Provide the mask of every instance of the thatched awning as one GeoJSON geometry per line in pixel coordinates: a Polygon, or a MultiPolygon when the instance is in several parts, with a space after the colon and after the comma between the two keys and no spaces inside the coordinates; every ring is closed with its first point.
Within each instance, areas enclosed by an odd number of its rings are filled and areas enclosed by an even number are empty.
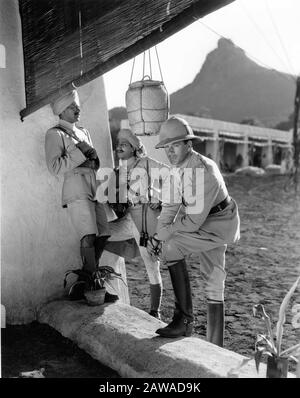
{"type": "Polygon", "coordinates": [[[46,0],[19,0],[22,28],[25,74],[26,106],[20,113],[22,118],[40,108],[71,89],[72,83],[78,87],[96,78],[155,45],[200,18],[217,9],[230,3],[235,0],[46,0]]]}

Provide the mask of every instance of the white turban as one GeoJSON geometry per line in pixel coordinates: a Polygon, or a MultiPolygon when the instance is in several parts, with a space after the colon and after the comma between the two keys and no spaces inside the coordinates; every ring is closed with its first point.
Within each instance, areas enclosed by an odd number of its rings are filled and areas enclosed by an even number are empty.
{"type": "Polygon", "coordinates": [[[76,90],[72,90],[72,91],[63,96],[62,96],[53,102],[51,104],[52,109],[54,114],[56,115],[60,115],[66,108],[74,102],[79,106],[80,106],[79,98],[78,93],[76,90]]]}

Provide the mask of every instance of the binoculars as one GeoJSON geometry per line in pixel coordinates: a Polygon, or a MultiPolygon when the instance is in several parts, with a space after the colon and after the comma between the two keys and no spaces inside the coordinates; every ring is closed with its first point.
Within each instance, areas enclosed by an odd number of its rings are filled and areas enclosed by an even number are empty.
{"type": "Polygon", "coordinates": [[[147,247],[147,242],[148,244],[149,237],[148,233],[142,232],[140,236],[140,241],[139,245],[143,247],[147,247]]]}

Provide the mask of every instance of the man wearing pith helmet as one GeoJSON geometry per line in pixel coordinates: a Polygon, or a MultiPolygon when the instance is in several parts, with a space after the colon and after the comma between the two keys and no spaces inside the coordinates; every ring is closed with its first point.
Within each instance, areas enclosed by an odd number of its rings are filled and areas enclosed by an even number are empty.
{"type": "MultiPolygon", "coordinates": [[[[58,98],[51,104],[54,115],[60,117],[57,125],[48,130],[45,137],[45,151],[47,167],[51,174],[55,176],[63,176],[62,199],[62,207],[66,209],[80,241],[80,251],[83,264],[83,270],[88,274],[95,272],[106,241],[110,235],[107,219],[103,204],[97,202],[95,198],[96,192],[96,172],[100,166],[100,161],[93,145],[88,131],[77,124],[80,118],[80,105],[78,93],[75,89],[58,98]]],[[[76,284],[70,289],[69,298],[74,300],[83,298],[85,284],[76,284]]],[[[105,301],[115,301],[118,297],[107,292],[105,301]]]]}
{"type": "Polygon", "coordinates": [[[229,195],[223,178],[216,163],[212,160],[194,151],[192,145],[193,140],[198,139],[194,134],[192,129],[184,119],[173,116],[162,124],[159,135],[159,142],[155,147],[164,149],[171,165],[176,168],[177,182],[175,189],[179,190],[181,194],[167,202],[163,200],[162,212],[158,224],[156,238],[162,242],[161,258],[168,266],[175,297],[175,307],[172,321],[165,327],[155,331],[163,337],[191,336],[193,329],[193,310],[192,295],[186,261],[187,257],[198,264],[205,281],[207,304],[207,340],[223,347],[224,329],[224,304],[225,268],[225,255],[227,244],[237,242],[239,238],[239,227],[240,223],[237,204],[229,195]]]}

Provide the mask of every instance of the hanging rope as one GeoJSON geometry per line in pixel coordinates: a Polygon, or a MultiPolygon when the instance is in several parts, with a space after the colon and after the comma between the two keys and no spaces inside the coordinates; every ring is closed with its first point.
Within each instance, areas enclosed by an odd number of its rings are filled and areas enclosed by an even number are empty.
{"type": "Polygon", "coordinates": [[[145,61],[146,55],[144,51],[143,56],[143,72],[142,81],[144,79],[145,75],[145,61]]]}
{"type": "Polygon", "coordinates": [[[135,56],[134,58],[131,72],[130,81],[130,85],[132,83],[133,71],[134,71],[135,61],[135,56]]]}
{"type": "Polygon", "coordinates": [[[266,0],[265,1],[265,5],[267,9],[268,14],[279,41],[285,56],[287,61],[290,68],[291,73],[295,75],[295,71],[292,64],[289,56],[287,51],[280,34],[270,9],[269,4],[266,0]]]}
{"type": "Polygon", "coordinates": [[[80,59],[80,76],[84,75],[83,74],[83,53],[82,36],[82,25],[81,10],[79,10],[78,14],[79,32],[79,41],[80,59]]]}
{"type": "Polygon", "coordinates": [[[155,50],[158,64],[161,77],[161,81],[164,81],[163,78],[161,69],[160,62],[157,50],[157,48],[155,45],[155,50]]]}
{"type": "Polygon", "coordinates": [[[150,77],[152,80],[152,70],[151,59],[150,48],[148,51],[149,64],[150,72],[150,77]]]}
{"type": "Polygon", "coordinates": [[[270,43],[267,39],[264,33],[260,28],[259,26],[252,17],[245,6],[242,1],[239,3],[242,8],[244,12],[255,28],[260,35],[263,39],[267,45],[273,52],[277,57],[280,62],[291,72],[289,65],[285,62],[285,61],[278,53],[270,43]]]}
{"type": "MultiPolygon", "coordinates": [[[[161,66],[159,57],[158,53],[157,48],[158,47],[154,46],[155,50],[158,67],[162,83],[163,82],[164,82],[161,66]]],[[[151,81],[153,77],[152,68],[151,49],[150,50],[149,48],[148,53],[149,70],[151,81]]],[[[145,76],[146,62],[146,52],[144,52],[143,55],[143,65],[142,74],[143,72],[142,81],[146,75],[145,76]]],[[[135,63],[136,57],[134,57],[132,66],[131,70],[130,81],[129,85],[130,84],[132,83],[133,73],[134,73],[135,63]]]]}

